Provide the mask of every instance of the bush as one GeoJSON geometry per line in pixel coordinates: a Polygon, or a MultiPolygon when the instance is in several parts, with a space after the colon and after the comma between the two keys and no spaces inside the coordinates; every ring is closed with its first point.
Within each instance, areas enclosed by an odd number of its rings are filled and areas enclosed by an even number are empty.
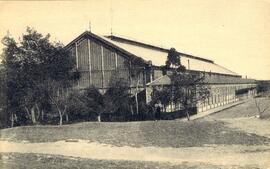
{"type": "Polygon", "coordinates": [[[84,95],[78,91],[71,93],[69,97],[68,98],[67,113],[70,117],[70,120],[73,121],[82,121],[84,119],[90,120],[91,119],[89,115],[89,111],[87,105],[86,99],[84,95]]]}

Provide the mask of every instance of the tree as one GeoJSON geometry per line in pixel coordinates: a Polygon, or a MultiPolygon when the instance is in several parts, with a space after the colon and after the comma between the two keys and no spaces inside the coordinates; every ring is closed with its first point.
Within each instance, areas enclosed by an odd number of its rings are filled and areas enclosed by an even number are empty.
{"type": "Polygon", "coordinates": [[[73,90],[68,92],[69,93],[68,97],[67,106],[65,117],[66,117],[64,121],[69,122],[69,120],[73,121],[90,120],[91,117],[89,116],[91,115],[89,112],[89,106],[87,105],[88,101],[88,98],[86,98],[85,93],[82,92],[77,90],[73,90]]]}
{"type": "Polygon", "coordinates": [[[263,98],[255,98],[254,101],[255,101],[255,105],[257,109],[259,114],[259,118],[263,118],[265,111],[269,109],[269,105],[266,105],[262,103],[264,101],[263,98]]]}
{"type": "Polygon", "coordinates": [[[101,122],[101,115],[104,111],[104,97],[98,90],[98,89],[93,86],[92,86],[85,90],[86,105],[88,109],[88,113],[91,114],[95,114],[97,117],[97,121],[100,122],[101,122]]]}
{"type": "Polygon", "coordinates": [[[104,97],[103,102],[104,100],[103,113],[107,113],[110,116],[126,117],[126,115],[131,114],[129,113],[133,111],[129,108],[132,104],[132,97],[130,89],[130,84],[124,79],[115,74],[112,77],[109,84],[109,87],[103,96],[104,97]]]}
{"type": "Polygon", "coordinates": [[[268,80],[260,80],[262,81],[257,81],[257,93],[262,96],[268,96],[269,98],[270,94],[270,81],[268,80]]]}
{"type": "Polygon", "coordinates": [[[151,105],[153,105],[153,106],[158,103],[159,103],[164,107],[164,111],[166,112],[166,108],[170,103],[172,100],[172,93],[171,86],[164,86],[161,88],[157,88],[159,87],[153,88],[152,97],[151,105]]]}
{"type": "Polygon", "coordinates": [[[7,87],[8,85],[7,93],[8,107],[7,111],[11,113],[11,118],[15,114],[20,117],[26,118],[31,120],[32,124],[36,124],[41,116],[40,115],[47,111],[47,104],[56,106],[55,100],[51,99],[56,95],[53,94],[63,89],[71,86],[73,81],[75,81],[79,78],[75,69],[74,71],[75,62],[66,50],[64,49],[62,44],[58,43],[52,43],[49,41],[50,35],[44,36],[36,31],[28,27],[25,34],[22,37],[20,42],[16,43],[14,39],[9,36],[3,38],[2,42],[5,46],[3,54],[3,62],[7,75],[7,87]]]}
{"type": "Polygon", "coordinates": [[[190,120],[190,116],[189,109],[195,105],[199,101],[205,100],[210,94],[208,86],[204,82],[204,74],[197,73],[187,72],[185,66],[182,65],[180,61],[180,54],[172,47],[168,53],[166,65],[163,69],[167,72],[168,71],[172,72],[168,75],[171,81],[170,86],[163,87],[161,91],[155,90],[153,94],[156,95],[156,102],[158,101],[162,103],[165,107],[171,103],[176,103],[181,105],[184,109],[187,119],[190,120]]]}
{"type": "Polygon", "coordinates": [[[7,89],[6,82],[6,75],[5,71],[0,63],[0,128],[5,127],[7,126],[8,118],[7,114],[3,112],[7,111],[6,110],[7,101],[6,94],[7,89]]]}
{"type": "Polygon", "coordinates": [[[182,72],[174,71],[172,75],[171,76],[172,87],[173,91],[172,96],[172,101],[175,103],[180,103],[184,108],[187,119],[190,120],[190,115],[189,111],[191,107],[195,107],[195,104],[199,101],[203,101],[208,98],[210,94],[209,87],[204,82],[204,75],[194,74],[193,74],[189,72],[182,72]]]}
{"type": "MultiPolygon", "coordinates": [[[[138,116],[139,112],[139,104],[138,95],[140,92],[139,87],[141,81],[142,81],[144,70],[145,72],[145,67],[141,66],[143,62],[141,59],[142,58],[136,58],[132,59],[130,63],[129,61],[124,63],[127,65],[125,66],[129,67],[130,74],[130,78],[131,82],[130,86],[133,87],[135,86],[134,95],[135,101],[136,113],[138,116]],[[134,63],[131,66],[131,62],[134,63]]],[[[150,64],[149,64],[150,66],[152,65],[150,64]]]]}
{"type": "Polygon", "coordinates": [[[20,66],[19,61],[20,63],[18,52],[19,54],[19,49],[17,46],[17,44],[14,39],[9,36],[9,33],[7,36],[2,39],[2,43],[6,46],[3,50],[3,54],[1,56],[2,58],[3,70],[5,73],[5,77],[6,87],[6,100],[7,98],[6,107],[6,111],[7,115],[10,120],[10,126],[13,127],[14,123],[15,116],[20,110],[21,109],[19,105],[21,99],[21,95],[22,91],[21,88],[23,88],[24,84],[22,84],[22,82],[23,78],[21,78],[20,73],[20,66]]]}
{"type": "Polygon", "coordinates": [[[180,55],[176,50],[175,48],[171,48],[168,53],[167,59],[165,64],[167,67],[176,66],[176,67],[181,65],[180,59],[180,55]]]}
{"type": "Polygon", "coordinates": [[[102,95],[97,88],[93,87],[93,86],[88,88],[84,93],[84,95],[86,99],[86,103],[88,110],[89,114],[95,114],[97,117],[97,121],[100,122],[102,121],[102,114],[115,115],[122,115],[127,113],[130,112],[131,96],[129,86],[126,80],[120,78],[116,76],[113,76],[110,81],[109,87],[108,88],[104,94],[102,95]]]}

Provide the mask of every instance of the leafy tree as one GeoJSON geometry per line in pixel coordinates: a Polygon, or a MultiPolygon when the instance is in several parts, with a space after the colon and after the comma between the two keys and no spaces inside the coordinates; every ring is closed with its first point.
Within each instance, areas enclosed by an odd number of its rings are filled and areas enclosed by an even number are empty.
{"type": "Polygon", "coordinates": [[[122,116],[130,113],[131,111],[130,107],[132,99],[131,101],[131,97],[130,90],[128,83],[123,79],[115,77],[115,78],[110,81],[109,88],[104,95],[104,113],[108,113],[122,115],[122,116]]]}
{"type": "Polygon", "coordinates": [[[261,96],[270,96],[270,81],[268,80],[260,80],[262,81],[257,81],[257,85],[256,87],[257,93],[261,96]]]}
{"type": "Polygon", "coordinates": [[[104,111],[104,97],[98,90],[98,89],[93,86],[85,90],[86,105],[88,109],[88,113],[89,115],[94,114],[96,117],[97,115],[97,121],[101,122],[101,115],[104,111]]]}
{"type": "Polygon", "coordinates": [[[4,113],[6,109],[7,102],[5,101],[7,101],[6,94],[7,89],[6,82],[6,75],[5,71],[0,63],[0,128],[8,126],[7,125],[8,117],[6,113],[4,113]]]}
{"type": "Polygon", "coordinates": [[[97,117],[97,121],[102,121],[102,114],[106,114],[112,116],[122,116],[127,114],[130,112],[131,96],[129,87],[128,83],[124,80],[116,76],[113,76],[110,81],[109,87],[104,94],[101,94],[99,90],[97,88],[93,87],[88,88],[84,93],[86,100],[86,104],[89,111],[87,112],[90,114],[95,114],[97,117]]]}
{"type": "Polygon", "coordinates": [[[89,109],[87,105],[87,99],[85,96],[85,94],[77,90],[72,90],[74,91],[69,91],[68,99],[68,103],[65,116],[66,117],[65,120],[67,122],[69,122],[69,118],[72,121],[77,121],[79,120],[88,118],[88,120],[90,119],[89,116],[89,109]]]}
{"type": "Polygon", "coordinates": [[[158,103],[159,103],[164,107],[164,111],[166,112],[166,108],[170,103],[172,100],[172,93],[171,86],[164,86],[161,88],[153,88],[152,96],[152,100],[151,104],[154,105],[158,103]]]}
{"type": "MultiPolygon", "coordinates": [[[[15,114],[20,117],[30,119],[33,124],[36,124],[41,116],[40,115],[47,111],[48,105],[57,106],[54,98],[56,93],[63,89],[72,86],[71,82],[78,79],[77,73],[74,70],[75,62],[66,50],[64,49],[62,44],[58,43],[52,43],[49,41],[50,35],[44,36],[31,28],[27,28],[26,33],[22,35],[20,42],[16,43],[14,39],[9,36],[5,36],[2,41],[5,46],[3,53],[3,61],[7,74],[7,98],[8,102],[7,107],[7,111],[11,113],[11,118],[15,114]]],[[[60,115],[59,109],[57,109],[60,115]]]]}
{"type": "Polygon", "coordinates": [[[208,98],[210,94],[209,87],[205,84],[204,79],[204,74],[197,73],[187,72],[185,66],[182,65],[180,61],[180,54],[173,48],[171,48],[168,54],[165,68],[163,69],[166,71],[170,70],[172,72],[168,76],[170,77],[171,83],[169,87],[167,86],[160,90],[154,90],[153,93],[155,99],[152,101],[156,102],[160,102],[166,107],[170,102],[178,103],[184,108],[187,119],[190,120],[190,114],[189,112],[190,108],[195,106],[198,101],[202,101],[208,98]]]}
{"type": "Polygon", "coordinates": [[[171,48],[168,53],[166,64],[167,67],[174,66],[180,66],[181,64],[180,59],[180,55],[176,50],[175,48],[171,48]]]}
{"type": "MultiPolygon", "coordinates": [[[[140,88],[139,90],[141,79],[142,81],[143,74],[145,70],[145,67],[143,66],[141,66],[143,62],[141,58],[135,58],[130,61],[126,61],[124,62],[125,64],[129,69],[131,84],[130,83],[131,88],[133,88],[135,89],[130,92],[134,94],[135,103],[136,111],[137,116],[139,113],[139,100],[138,96],[140,92],[140,88]],[[133,64],[130,64],[131,63],[133,64]]],[[[150,63],[149,65],[151,65],[150,63]]]]}
{"type": "Polygon", "coordinates": [[[20,69],[19,71],[20,66],[20,62],[18,52],[19,54],[19,49],[17,46],[17,44],[14,39],[8,35],[2,39],[2,43],[7,47],[3,49],[3,54],[1,55],[2,59],[3,66],[3,70],[5,73],[6,89],[6,97],[7,101],[6,106],[6,111],[8,118],[10,118],[11,123],[10,124],[11,128],[14,124],[14,121],[16,113],[20,112],[20,100],[22,100],[21,96],[23,92],[22,89],[25,85],[22,82],[23,78],[20,75],[20,69]]]}
{"type": "Polygon", "coordinates": [[[171,79],[173,91],[172,98],[173,102],[178,103],[180,103],[184,108],[187,119],[190,120],[190,114],[189,112],[190,108],[195,107],[196,103],[200,101],[203,101],[208,98],[210,94],[209,87],[204,82],[204,75],[193,74],[190,72],[179,72],[175,71],[171,76],[171,79]]]}

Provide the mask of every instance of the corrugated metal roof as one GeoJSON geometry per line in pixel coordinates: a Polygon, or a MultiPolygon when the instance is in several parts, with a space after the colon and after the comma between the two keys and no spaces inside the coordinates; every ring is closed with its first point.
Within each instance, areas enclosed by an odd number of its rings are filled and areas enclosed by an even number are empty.
{"type": "Polygon", "coordinates": [[[156,50],[146,48],[129,44],[123,43],[116,41],[114,41],[108,38],[104,37],[102,37],[112,43],[137,56],[142,58],[147,61],[151,61],[153,65],[157,66],[161,66],[164,65],[168,54],[167,52],[164,52],[156,50]]]}
{"type": "MultiPolygon", "coordinates": [[[[167,58],[168,52],[154,49],[153,48],[149,48],[126,43],[112,40],[112,39],[105,37],[101,37],[104,39],[137,56],[138,56],[147,61],[151,61],[153,65],[158,66],[164,66],[167,58]]],[[[211,72],[216,73],[232,75],[239,75],[234,72],[227,69],[219,65],[212,62],[206,61],[200,60],[202,59],[197,59],[189,57],[187,57],[184,55],[182,56],[181,57],[181,62],[187,69],[190,68],[190,70],[201,71],[211,72]]]]}
{"type": "Polygon", "coordinates": [[[189,68],[190,70],[201,71],[216,73],[232,75],[239,75],[217,64],[203,61],[195,59],[185,57],[181,57],[181,62],[187,69],[189,68]]]}

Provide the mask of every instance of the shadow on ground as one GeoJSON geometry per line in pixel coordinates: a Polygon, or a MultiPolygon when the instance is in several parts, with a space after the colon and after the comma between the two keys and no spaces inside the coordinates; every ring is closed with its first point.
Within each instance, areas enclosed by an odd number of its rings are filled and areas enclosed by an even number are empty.
{"type": "Polygon", "coordinates": [[[96,160],[79,158],[60,156],[52,155],[30,154],[8,153],[1,153],[0,166],[5,169],[15,169],[13,168],[20,169],[30,168],[41,169],[60,169],[58,168],[73,169],[79,168],[82,169],[96,169],[100,168],[121,169],[159,169],[163,168],[170,169],[221,169],[229,168],[240,169],[254,169],[259,168],[255,165],[237,166],[236,165],[230,166],[217,165],[213,165],[205,163],[196,163],[184,162],[178,165],[174,165],[169,163],[147,162],[131,161],[102,160],[96,160]]]}

